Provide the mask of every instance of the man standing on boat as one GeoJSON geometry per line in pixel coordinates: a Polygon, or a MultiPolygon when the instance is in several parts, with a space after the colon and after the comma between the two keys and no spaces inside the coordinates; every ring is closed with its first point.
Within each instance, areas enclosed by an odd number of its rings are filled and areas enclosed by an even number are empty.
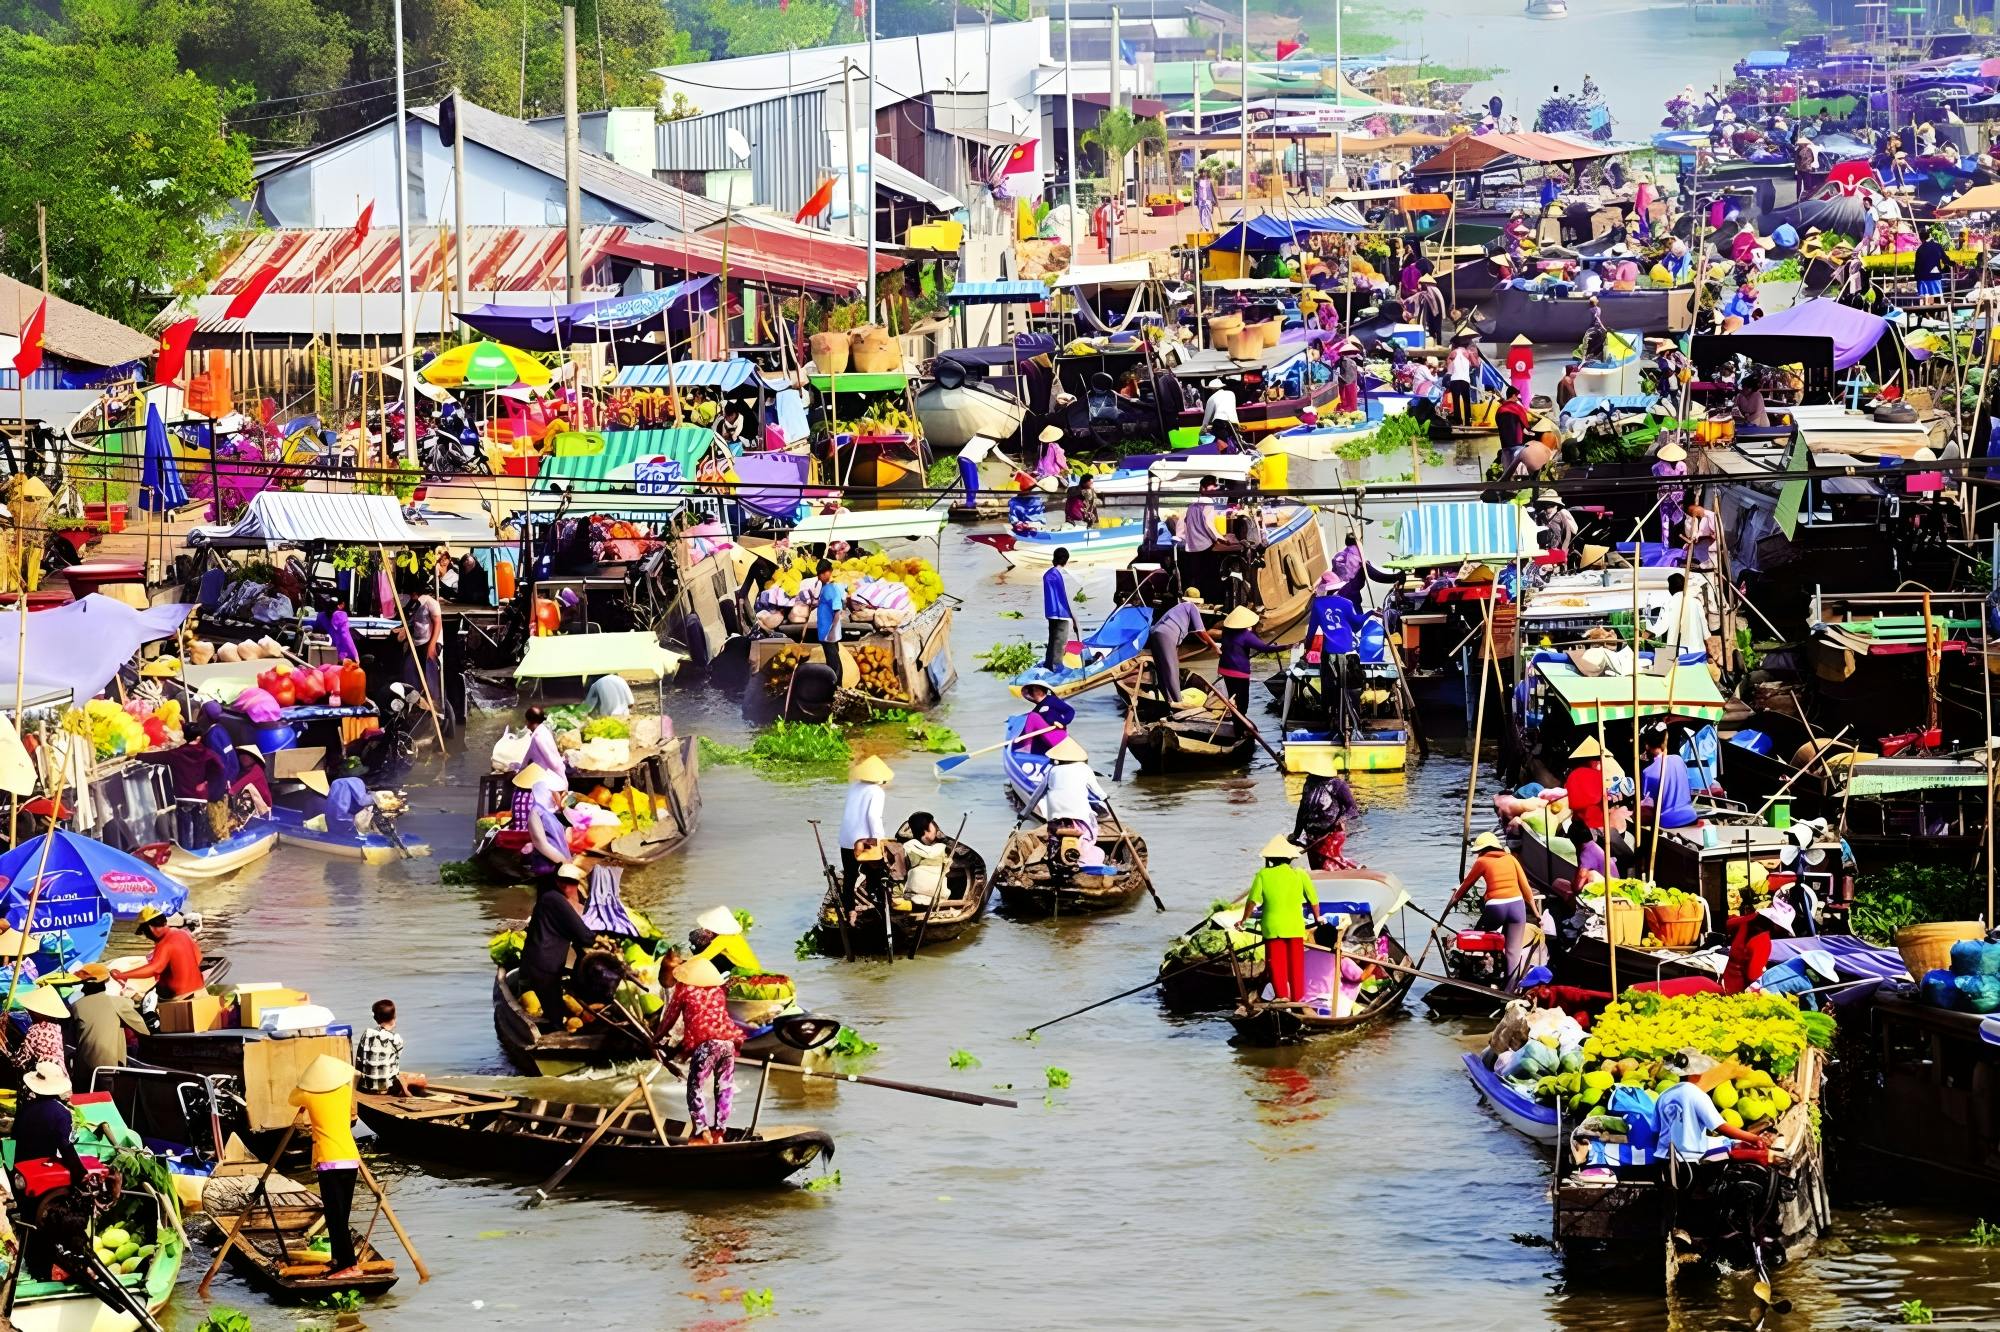
{"type": "Polygon", "coordinates": [[[831,561],[822,558],[815,573],[818,582],[815,625],[817,641],[821,644],[825,662],[839,680],[842,673],[839,646],[845,623],[846,588],[834,578],[834,567],[831,561]]]}
{"type": "Polygon", "coordinates": [[[161,1002],[187,997],[205,989],[199,944],[187,930],[169,925],[167,915],[150,906],[143,909],[137,923],[138,932],[152,941],[153,948],[146,962],[140,966],[111,973],[111,979],[126,980],[158,977],[156,992],[161,1002]]]}
{"type": "Polygon", "coordinates": [[[1339,776],[1332,755],[1322,750],[1309,751],[1303,761],[1305,781],[1290,842],[1304,850],[1311,870],[1322,870],[1350,867],[1344,855],[1345,822],[1359,813],[1358,805],[1347,782],[1339,776]]]}
{"type": "Polygon", "coordinates": [[[572,947],[580,957],[596,944],[596,933],[584,922],[579,905],[585,873],[573,863],[560,866],[543,883],[524,934],[518,977],[524,992],[534,992],[540,1004],[542,1024],[560,1030],[565,1020],[563,978],[568,970],[568,957],[572,947]]]}
{"type": "Polygon", "coordinates": [[[1206,627],[1202,617],[1199,587],[1184,587],[1181,600],[1157,619],[1150,633],[1149,646],[1155,677],[1154,684],[1161,697],[1170,701],[1177,699],[1181,689],[1179,650],[1188,635],[1193,634],[1211,649],[1217,646],[1215,640],[1206,627]]]}
{"type": "Polygon", "coordinates": [[[990,457],[996,455],[1011,466],[1016,465],[1003,454],[998,454],[998,441],[984,436],[974,435],[957,454],[957,462],[960,479],[966,493],[965,504],[969,507],[976,505],[979,491],[979,467],[990,457]]]}
{"type": "Polygon", "coordinates": [[[839,844],[842,867],[842,909],[850,913],[856,909],[855,886],[862,873],[863,859],[868,860],[871,878],[883,869],[882,848],[885,837],[886,786],[893,780],[893,770],[877,755],[868,755],[853,766],[839,832],[839,844]]]}
{"type": "Polygon", "coordinates": [[[1048,633],[1043,664],[1045,670],[1055,672],[1061,668],[1066,647],[1076,628],[1076,617],[1072,604],[1072,596],[1077,590],[1075,577],[1067,569],[1071,554],[1066,546],[1054,550],[1050,567],[1043,576],[1042,586],[1048,633]]]}

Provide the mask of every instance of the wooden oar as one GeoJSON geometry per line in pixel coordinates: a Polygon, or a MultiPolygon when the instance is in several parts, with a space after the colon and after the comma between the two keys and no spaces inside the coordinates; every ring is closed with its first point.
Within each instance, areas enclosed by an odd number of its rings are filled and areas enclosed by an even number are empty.
{"type": "Polygon", "coordinates": [[[393,1230],[409,1256],[422,1284],[430,1279],[430,1271],[424,1263],[388,1201],[386,1194],[365,1162],[361,1160],[359,1167],[362,1178],[374,1193],[384,1216],[388,1219],[393,1230]]]}
{"type": "Polygon", "coordinates": [[[1278,764],[1282,771],[1284,764],[1282,754],[1264,737],[1258,727],[1252,723],[1230,697],[1226,685],[1218,684],[1215,694],[1239,723],[1246,727],[1259,744],[1278,764]]]}
{"type": "Polygon", "coordinates": [[[1061,728],[1051,727],[1042,727],[1035,730],[992,745],[964,753],[944,756],[934,762],[934,775],[944,777],[970,759],[1000,750],[1042,734],[1061,728]]]}
{"type": "Polygon", "coordinates": [[[1205,966],[1219,957],[1230,960],[1234,972],[1234,959],[1244,953],[1265,946],[1262,939],[1214,957],[1206,957],[1170,971],[1162,972],[1144,983],[1027,1029],[1030,1034],[1152,988],[1165,980],[1205,966]]]}
{"type": "Polygon", "coordinates": [[[639,1082],[594,1129],[568,1161],[527,1199],[525,1205],[532,1208],[545,1201],[564,1181],[603,1137],[647,1092],[649,1083],[659,1070],[656,1064],[642,1076],[639,1082]]]}
{"type": "Polygon", "coordinates": [[[1132,839],[1132,847],[1137,869],[1141,876],[1142,880],[1158,911],[1164,912],[1166,908],[1157,891],[1151,878],[1144,853],[1138,849],[1135,835],[1123,823],[1112,807],[1107,797],[1104,802],[1107,814],[1117,823],[1128,839],[1132,839]]]}
{"type": "Polygon", "coordinates": [[[283,1133],[274,1152],[259,1177],[256,1186],[245,1199],[244,1206],[229,1229],[224,1242],[197,1288],[198,1293],[206,1299],[209,1287],[232,1249],[239,1241],[240,1233],[267,1187],[269,1178],[294,1136],[304,1113],[301,1109],[283,1133]]]}
{"type": "Polygon", "coordinates": [[[820,821],[816,819],[807,819],[814,832],[816,844],[828,885],[828,895],[834,906],[843,948],[843,960],[853,961],[854,953],[849,930],[848,905],[841,890],[841,882],[836,878],[830,863],[827,859],[820,831],[820,821]]]}
{"type": "MultiPolygon", "coordinates": [[[[1018,1108],[1017,1101],[948,1089],[876,1078],[855,1074],[834,1073],[781,1063],[768,1063],[768,1068],[785,1070],[806,1077],[819,1078],[832,1081],[853,1083],[954,1101],[966,1104],[1018,1108]]],[[[756,1064],[758,1060],[738,1059],[739,1063],[756,1064]]]]}

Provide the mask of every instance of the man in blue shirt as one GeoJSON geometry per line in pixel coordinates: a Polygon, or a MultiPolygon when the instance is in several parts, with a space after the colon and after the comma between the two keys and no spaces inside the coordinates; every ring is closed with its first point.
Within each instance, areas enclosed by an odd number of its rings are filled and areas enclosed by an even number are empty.
{"type": "Polygon", "coordinates": [[[1364,620],[1354,602],[1339,594],[1329,591],[1315,595],[1309,606],[1307,640],[1309,647],[1317,637],[1319,645],[1319,675],[1323,703],[1328,713],[1329,727],[1344,736],[1351,733],[1357,721],[1351,691],[1355,676],[1358,672],[1357,637],[1364,620]]]}
{"type": "Polygon", "coordinates": [[[1666,726],[1657,726],[1647,730],[1645,744],[1649,760],[1641,779],[1642,823],[1656,817],[1662,829],[1688,827],[1699,821],[1699,814],[1692,801],[1691,785],[1685,760],[1668,750],[1668,732],[1666,726]]]}
{"type": "Polygon", "coordinates": [[[1046,670],[1053,672],[1061,668],[1067,643],[1074,633],[1076,618],[1071,602],[1074,578],[1067,570],[1071,554],[1065,546],[1054,551],[1050,569],[1045,572],[1042,581],[1045,614],[1048,624],[1048,634],[1043,665],[1046,670]]]}
{"type": "Polygon", "coordinates": [[[835,671],[837,679],[841,671],[839,656],[839,644],[844,626],[846,598],[845,587],[834,580],[834,567],[830,561],[822,559],[817,568],[819,590],[816,611],[816,636],[822,647],[826,664],[835,671]]]}
{"type": "Polygon", "coordinates": [[[1727,1149],[1731,1140],[1757,1146],[1763,1142],[1757,1135],[1728,1124],[1708,1093],[1693,1081],[1683,1081],[1661,1094],[1656,1106],[1660,1140],[1681,1161],[1696,1161],[1727,1149]]]}

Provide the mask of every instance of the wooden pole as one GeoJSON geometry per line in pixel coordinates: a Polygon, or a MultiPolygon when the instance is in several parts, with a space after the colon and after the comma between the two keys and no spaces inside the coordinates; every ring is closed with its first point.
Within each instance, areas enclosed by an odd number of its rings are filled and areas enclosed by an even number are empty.
{"type": "Polygon", "coordinates": [[[655,1064],[640,1079],[637,1085],[619,1102],[610,1111],[563,1166],[543,1184],[536,1189],[526,1205],[533,1208],[546,1200],[562,1183],[588,1153],[632,1106],[636,1104],[646,1092],[650,1081],[659,1072],[659,1065],[655,1064]]]}
{"type": "MultiPolygon", "coordinates": [[[[56,782],[51,795],[51,808],[44,842],[23,919],[21,948],[8,962],[10,977],[5,1003],[0,1005],[0,1014],[11,1010],[20,978],[22,966],[27,956],[27,939],[32,936],[34,915],[44,883],[60,806],[61,782],[56,782]]],[[[67,768],[70,742],[64,741],[59,758],[62,767],[67,768]]],[[[17,709],[15,720],[18,727],[19,714],[17,709]]]]}
{"type": "MultiPolygon", "coordinates": [[[[1984,828],[1986,871],[1986,919],[1990,924],[1994,920],[1995,897],[1995,880],[1993,812],[1994,804],[1994,764],[1991,674],[1987,614],[1982,608],[1981,621],[1981,666],[1982,696],[1986,734],[1982,747],[1986,761],[1984,828]]],[[[1846,785],[1851,787],[1853,769],[1849,765],[1846,785]]],[[[1843,814],[1845,809],[1845,791],[1843,797],[1843,814]]]]}
{"type": "Polygon", "coordinates": [[[1476,792],[1484,730],[1484,718],[1488,700],[1487,680],[1488,668],[1486,664],[1493,654],[1492,616],[1493,604],[1491,598],[1482,603],[1482,661],[1477,672],[1477,687],[1479,691],[1467,789],[1463,810],[1460,858],[1458,872],[1463,879],[1469,851],[1471,818],[1476,792]]]}
{"type": "Polygon", "coordinates": [[[240,1233],[255,1207],[256,1201],[264,1195],[270,1176],[295,1135],[304,1112],[300,1110],[286,1128],[275,1150],[259,1176],[256,1186],[245,1200],[243,1209],[228,1230],[225,1240],[197,1288],[198,1293],[206,1299],[212,1281],[221,1268],[229,1253],[239,1240],[240,1233]]]}
{"type": "Polygon", "coordinates": [[[431,1274],[396,1215],[379,1182],[364,1160],[359,1162],[359,1170],[363,1179],[375,1195],[383,1213],[389,1221],[394,1232],[407,1252],[418,1275],[420,1284],[428,1281],[431,1274]]]}
{"type": "MultiPolygon", "coordinates": [[[[417,656],[417,646],[410,636],[410,626],[402,597],[397,593],[394,598],[407,645],[416,664],[420,690],[432,717],[434,729],[441,755],[445,750],[446,744],[436,700],[431,695],[427,676],[421,660],[417,656]]],[[[385,571],[392,569],[386,548],[378,544],[378,556],[382,559],[385,571]]],[[[395,595],[393,571],[390,575],[391,591],[395,595]]],[[[443,633],[441,624],[433,631],[438,634],[443,633]]]]}

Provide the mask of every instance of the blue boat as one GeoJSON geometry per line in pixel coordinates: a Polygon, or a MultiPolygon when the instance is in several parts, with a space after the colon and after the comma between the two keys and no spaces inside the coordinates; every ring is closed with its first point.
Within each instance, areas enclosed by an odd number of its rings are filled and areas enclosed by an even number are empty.
{"type": "Polygon", "coordinates": [[[399,832],[390,837],[381,832],[358,833],[350,826],[337,828],[329,818],[325,830],[306,826],[313,816],[299,809],[276,806],[270,817],[277,828],[280,845],[305,847],[330,855],[376,864],[407,857],[429,856],[431,848],[425,839],[399,832]]]}
{"type": "Polygon", "coordinates": [[[1008,681],[1010,690],[1017,698],[1026,684],[1045,684],[1058,697],[1067,697],[1116,681],[1136,672],[1147,648],[1154,612],[1146,606],[1125,606],[1115,611],[1083,641],[1082,666],[1050,672],[1038,664],[1008,681]]]}
{"type": "MultiPolygon", "coordinates": [[[[1003,765],[1016,802],[1023,807],[1040,785],[1051,762],[1044,755],[1031,752],[1027,746],[1010,743],[1002,751],[1003,765]]],[[[1010,742],[1019,739],[1031,713],[1008,717],[1005,731],[1010,742]]],[[[1103,803],[1104,794],[1093,776],[1092,801],[1102,814],[1108,812],[1103,803]]]]}
{"type": "Polygon", "coordinates": [[[1557,1111],[1521,1094],[1485,1065],[1479,1052],[1467,1052],[1462,1057],[1469,1078],[1480,1095],[1502,1123],[1536,1142],[1554,1146],[1558,1138],[1557,1111]]]}
{"type": "Polygon", "coordinates": [[[164,868],[179,880],[220,878],[267,856],[277,844],[278,830],[269,819],[252,818],[228,837],[203,848],[192,850],[170,843],[164,868]]]}
{"type": "Polygon", "coordinates": [[[1135,520],[1097,527],[1065,526],[1037,526],[1003,532],[970,534],[965,540],[991,547],[1011,566],[1024,565],[1049,566],[1057,549],[1068,550],[1073,564],[1086,564],[1131,557],[1140,547],[1144,524],[1135,520]]]}

